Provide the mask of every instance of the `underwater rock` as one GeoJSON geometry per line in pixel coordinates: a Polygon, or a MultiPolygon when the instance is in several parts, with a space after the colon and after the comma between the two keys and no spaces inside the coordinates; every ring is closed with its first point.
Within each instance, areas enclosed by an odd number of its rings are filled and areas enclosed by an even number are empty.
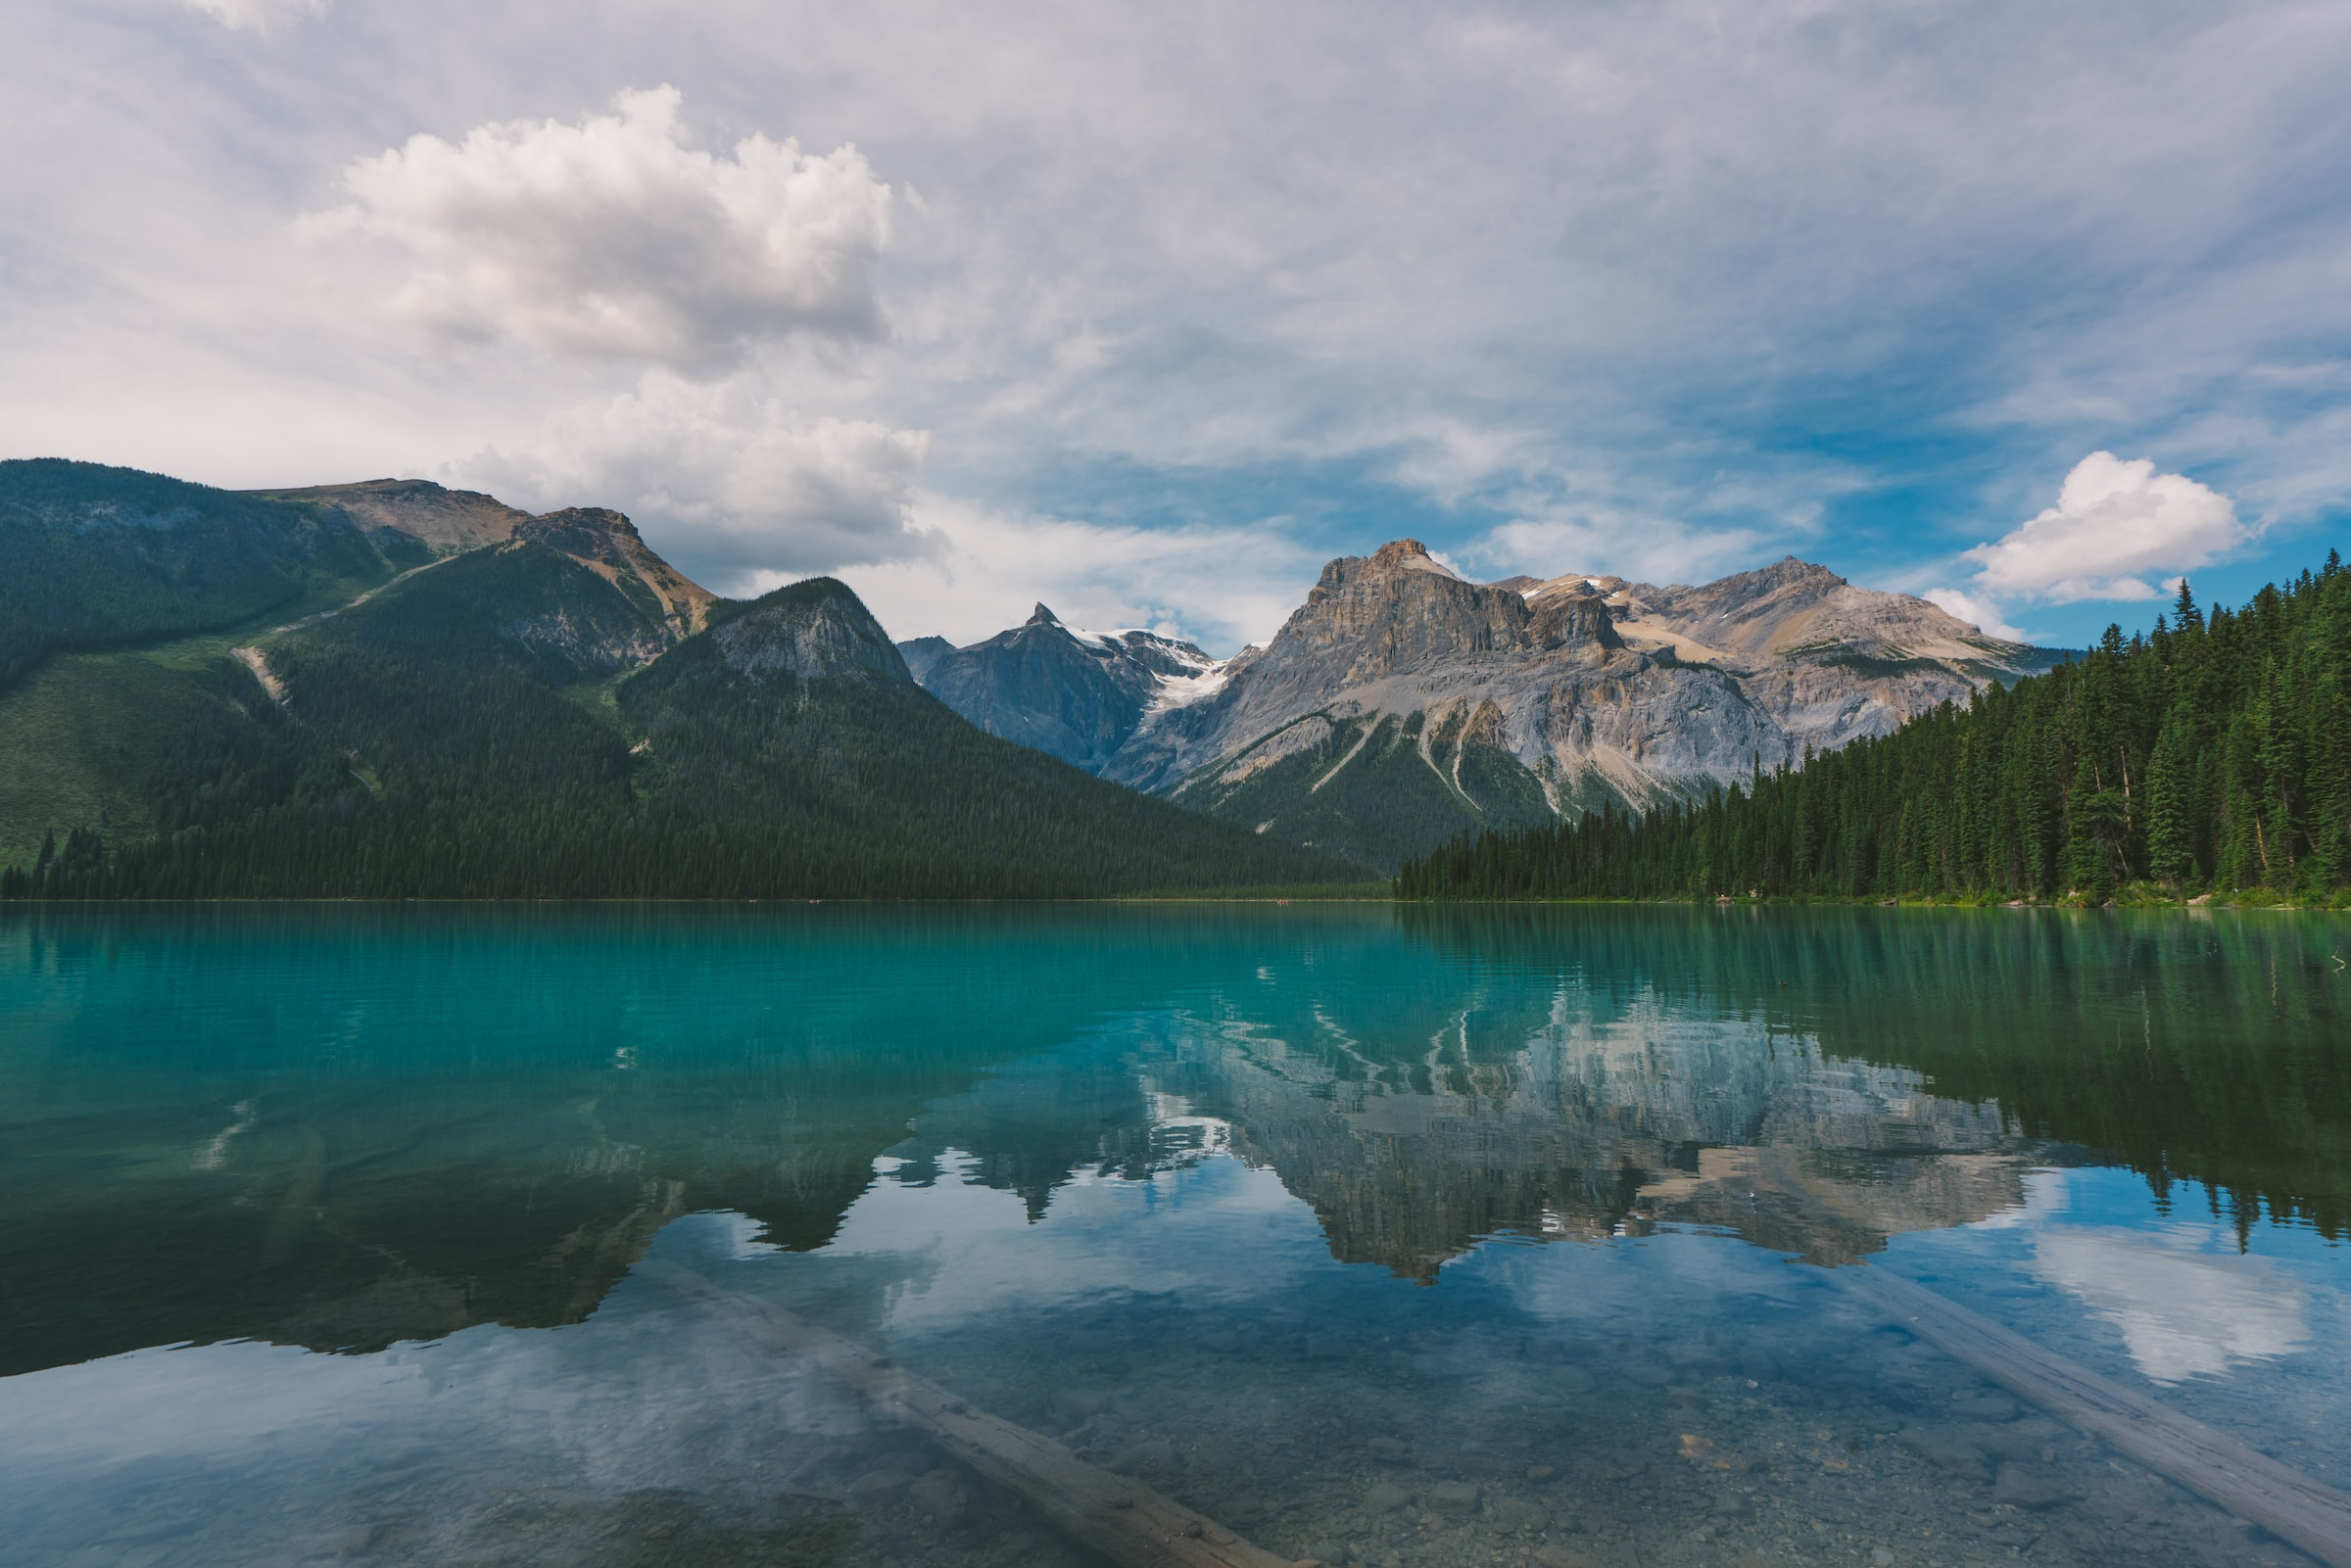
{"type": "Polygon", "coordinates": [[[1400,1486],[1391,1481],[1381,1480],[1373,1483],[1366,1489],[1362,1496],[1363,1506],[1368,1511],[1378,1514],[1391,1513],[1407,1504],[1410,1499],[1409,1494],[1400,1486]]]}
{"type": "Polygon", "coordinates": [[[1479,1488],[1465,1482],[1440,1482],[1429,1488],[1426,1498],[1428,1507],[1441,1512],[1464,1514],[1475,1510],[1479,1500],[1479,1488]]]}
{"type": "Polygon", "coordinates": [[[1547,1545],[1535,1548],[1530,1559],[1542,1568],[1599,1568],[1596,1560],[1584,1553],[1563,1547],[1547,1545]]]}
{"type": "Polygon", "coordinates": [[[970,1496],[957,1471],[942,1467],[927,1472],[912,1483],[908,1490],[908,1498],[913,1507],[938,1523],[951,1526],[960,1523],[971,1511],[970,1496]]]}
{"type": "Polygon", "coordinates": [[[1897,1435],[1900,1442],[1922,1457],[1952,1473],[1980,1480],[1991,1475],[1983,1449],[1959,1432],[1944,1426],[1912,1425],[1897,1435]]]}
{"type": "Polygon", "coordinates": [[[1535,1503],[1519,1497],[1504,1497],[1489,1499],[1485,1512],[1492,1523],[1504,1530],[1540,1530],[1551,1522],[1548,1511],[1535,1503]]]}
{"type": "Polygon", "coordinates": [[[1178,1462],[1178,1453],[1173,1443],[1163,1439],[1151,1439],[1131,1446],[1112,1459],[1107,1467],[1115,1473],[1130,1476],[1150,1472],[1165,1472],[1176,1468],[1178,1462]]]}
{"type": "Polygon", "coordinates": [[[846,1490],[846,1500],[853,1507],[861,1509],[876,1509],[893,1504],[907,1493],[916,1478],[910,1472],[899,1468],[891,1467],[868,1471],[851,1481],[846,1490]]]}
{"type": "Polygon", "coordinates": [[[2006,1462],[1999,1466],[1992,1494],[1994,1501],[2032,1510],[2045,1509],[2067,1500],[2068,1495],[2037,1470],[2014,1462],[2006,1462]]]}
{"type": "Polygon", "coordinates": [[[1055,1413],[1068,1419],[1079,1420],[1100,1413],[1109,1406],[1109,1397],[1097,1391],[1082,1389],[1064,1389],[1052,1395],[1051,1404],[1055,1413]]]}

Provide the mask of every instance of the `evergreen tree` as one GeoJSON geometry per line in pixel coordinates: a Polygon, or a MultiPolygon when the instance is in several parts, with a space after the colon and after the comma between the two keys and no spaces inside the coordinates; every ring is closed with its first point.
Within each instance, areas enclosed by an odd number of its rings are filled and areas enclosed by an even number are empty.
{"type": "Polygon", "coordinates": [[[2193,831],[2193,758],[2188,749],[2189,721],[2177,710],[2167,717],[2153,755],[2147,789],[2147,856],[2150,875],[2169,883],[2180,884],[2195,874],[2193,831]]]}

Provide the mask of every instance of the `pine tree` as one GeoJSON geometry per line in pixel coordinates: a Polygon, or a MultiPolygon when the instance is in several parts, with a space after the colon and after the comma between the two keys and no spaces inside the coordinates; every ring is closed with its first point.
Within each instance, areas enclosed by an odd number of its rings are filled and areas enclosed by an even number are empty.
{"type": "Polygon", "coordinates": [[[2188,749],[2189,719],[2176,709],[2166,720],[2154,752],[2147,788],[2147,850],[2149,871],[2157,879],[2177,885],[2192,877],[2195,871],[2193,832],[2193,758],[2188,749]]]}

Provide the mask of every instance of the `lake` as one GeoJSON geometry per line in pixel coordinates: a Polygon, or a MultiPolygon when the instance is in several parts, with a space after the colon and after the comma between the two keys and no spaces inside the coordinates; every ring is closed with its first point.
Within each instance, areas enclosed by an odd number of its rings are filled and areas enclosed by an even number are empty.
{"type": "Polygon", "coordinates": [[[1313,1557],[1328,1563],[1600,1565],[2306,1563],[2293,1532],[2209,1501],[2198,1460],[2147,1459],[2145,1432],[2251,1449],[2316,1484],[2287,1509],[2319,1533],[2351,1477],[2351,921],[2293,914],[1703,908],[1424,909],[1301,905],[9,907],[0,920],[0,1564],[988,1564],[1313,1557]],[[2081,1425],[2082,1389],[2124,1402],[2120,1428],[2081,1425]]]}

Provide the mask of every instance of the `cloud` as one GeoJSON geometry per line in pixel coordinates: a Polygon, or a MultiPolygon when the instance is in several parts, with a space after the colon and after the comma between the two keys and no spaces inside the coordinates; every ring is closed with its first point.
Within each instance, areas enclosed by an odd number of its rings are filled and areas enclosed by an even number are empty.
{"type": "Polygon", "coordinates": [[[1997,541],[1962,552],[1980,565],[1978,585],[1993,593],[2014,593],[2062,603],[2087,599],[2146,600],[2158,596],[2158,588],[2143,579],[2150,572],[2177,574],[2226,554],[2251,537],[2227,497],[2182,474],[2159,474],[2152,459],[2123,460],[2101,450],[2079,462],[2062,485],[2058,502],[1997,541]]]}
{"type": "MultiPolygon", "coordinates": [[[[339,5],[271,38],[265,71],[198,18],[149,36],[88,0],[23,0],[0,72],[22,129],[0,171],[1,427],[16,450],[97,453],[236,484],[429,469],[456,453],[530,446],[546,415],[625,389],[648,363],[710,379],[763,361],[783,406],[934,435],[921,484],[1002,514],[1199,519],[1175,489],[1349,551],[1406,532],[1471,560],[1496,522],[1533,569],[1607,564],[1649,578],[1699,577],[1796,548],[1860,580],[1920,570],[1985,603],[2033,601],[1950,566],[1980,486],[2056,451],[2157,451],[2226,492],[2273,548],[2351,497],[2342,380],[2351,331],[2351,123],[2333,111],[2351,61],[2351,8],[2267,0],[2236,8],[2078,5],[1668,0],[1650,5],[1124,9],[1070,27],[1044,10],[926,0],[796,10],[779,26],[739,6],[668,8],[590,0],[339,5]],[[832,178],[844,236],[801,247],[837,268],[774,262],[721,186],[832,178]],[[1870,486],[1811,530],[1787,521],[1794,467],[1845,466],[1870,486]],[[1377,530],[1338,539],[1330,477],[1389,476],[1377,530]],[[418,320],[440,333],[560,352],[415,354],[418,320]],[[297,212],[344,205],[341,244],[286,245],[297,212]],[[664,80],[693,104],[606,106],[614,87],[664,80]],[[773,354],[792,334],[858,342],[855,355],[773,354]],[[834,159],[737,149],[755,128],[834,159]],[[1531,504],[1507,495],[1553,472],[1576,476],[1531,504]],[[888,226],[912,184],[924,215],[888,226]]],[[[261,0],[214,0],[222,16],[298,15],[261,0]]]]}
{"type": "Polygon", "coordinates": [[[187,8],[210,17],[231,29],[267,32],[281,23],[323,11],[327,0],[181,0],[187,8]]]}
{"type": "Polygon", "coordinates": [[[1947,588],[1936,588],[1925,591],[1921,596],[1952,616],[1975,627],[1989,637],[2012,642],[2030,642],[2031,635],[2005,622],[2003,609],[1991,601],[1947,588]]]}
{"type": "Polygon", "coordinates": [[[753,371],[703,384],[659,370],[645,374],[637,389],[599,406],[572,409],[548,420],[536,439],[511,450],[491,449],[450,468],[449,477],[539,510],[573,504],[606,505],[630,514],[657,550],[721,592],[848,565],[905,559],[937,547],[909,515],[914,484],[929,449],[929,435],[872,421],[801,416],[767,394],[753,371]]]}
{"type": "Polygon", "coordinates": [[[913,514],[925,535],[939,542],[931,554],[841,573],[896,639],[942,634],[961,645],[1024,621],[1036,601],[1046,602],[1069,624],[1099,630],[1144,627],[1196,641],[1216,654],[1230,654],[1244,642],[1268,641],[1304,598],[1318,577],[1322,559],[1266,525],[1141,528],[990,508],[939,496],[917,496],[913,514]]]}
{"type": "Polygon", "coordinates": [[[2279,1357],[2304,1350],[2310,1342],[2302,1293],[2262,1259],[2210,1250],[2228,1238],[2197,1226],[2151,1234],[2115,1228],[2058,1225],[2037,1236],[2031,1269],[2037,1276],[2073,1294],[2118,1329],[2139,1372],[2160,1385],[2224,1374],[2239,1361],[2279,1357]]]}
{"type": "Polygon", "coordinates": [[[354,203],[305,220],[299,231],[313,239],[353,230],[394,241],[413,254],[417,266],[390,301],[400,316],[456,338],[515,338],[541,348],[600,358],[706,368],[735,362],[747,345],[795,333],[870,339],[881,331],[874,276],[890,232],[891,194],[850,145],[819,157],[754,133],[723,158],[685,145],[681,92],[666,85],[617,95],[614,115],[591,117],[578,125],[516,120],[480,125],[456,145],[428,133],[349,166],[341,178],[354,203]]]}
{"type": "Polygon", "coordinates": [[[1702,529],[1668,518],[1607,507],[1572,507],[1519,517],[1492,529],[1467,554],[1497,578],[1520,572],[1546,578],[1572,572],[1612,575],[1659,584],[1703,582],[1753,556],[1768,537],[1755,529],[1727,526],[1702,529]]]}

